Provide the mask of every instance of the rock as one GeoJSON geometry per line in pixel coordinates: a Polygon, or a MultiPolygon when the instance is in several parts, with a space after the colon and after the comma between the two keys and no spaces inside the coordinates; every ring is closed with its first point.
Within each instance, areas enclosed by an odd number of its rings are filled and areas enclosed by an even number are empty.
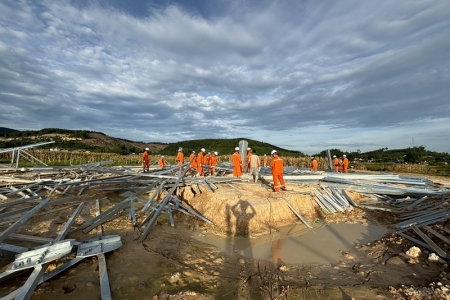
{"type": "Polygon", "coordinates": [[[406,252],[407,255],[412,258],[418,258],[421,253],[421,251],[418,247],[414,246],[412,247],[407,251],[406,252]]]}
{"type": "Polygon", "coordinates": [[[439,256],[434,253],[430,253],[432,254],[429,254],[428,259],[429,262],[433,262],[434,263],[439,261],[439,256]]]}
{"type": "Polygon", "coordinates": [[[279,267],[279,270],[283,272],[286,272],[288,269],[289,268],[285,265],[283,265],[279,267]]]}
{"type": "Polygon", "coordinates": [[[175,272],[175,274],[174,272],[170,278],[169,277],[169,282],[173,283],[177,282],[180,278],[181,275],[180,272],[175,272]]]}

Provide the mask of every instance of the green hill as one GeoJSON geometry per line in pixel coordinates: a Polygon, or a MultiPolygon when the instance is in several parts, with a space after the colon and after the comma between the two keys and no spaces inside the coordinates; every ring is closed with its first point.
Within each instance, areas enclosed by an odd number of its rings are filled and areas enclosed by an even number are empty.
{"type": "Polygon", "coordinates": [[[2,134],[7,134],[12,132],[16,132],[17,130],[9,128],[4,127],[0,127],[0,136],[4,135],[2,134]]]}

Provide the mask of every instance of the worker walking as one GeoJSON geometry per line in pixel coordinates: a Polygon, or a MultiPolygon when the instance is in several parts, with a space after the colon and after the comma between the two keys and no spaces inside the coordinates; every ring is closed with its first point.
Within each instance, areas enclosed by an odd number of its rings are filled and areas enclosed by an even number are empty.
{"type": "Polygon", "coordinates": [[[177,165],[179,166],[184,163],[184,155],[182,151],[182,150],[181,146],[178,150],[177,156],[176,159],[177,165]]]}
{"type": "Polygon", "coordinates": [[[247,148],[246,164],[246,170],[248,175],[250,172],[250,158],[252,154],[252,150],[251,148],[247,148]]]}
{"type": "Polygon", "coordinates": [[[268,157],[265,153],[264,155],[263,164],[264,167],[267,167],[268,165],[268,157]]]}
{"type": "Polygon", "coordinates": [[[343,158],[342,165],[343,173],[348,173],[348,168],[349,162],[345,154],[344,153],[343,158]]]}
{"type": "Polygon", "coordinates": [[[241,157],[239,153],[239,147],[236,147],[235,150],[234,154],[232,156],[233,174],[236,177],[240,177],[242,174],[243,169],[243,165],[241,157]]]}
{"type": "Polygon", "coordinates": [[[211,174],[212,175],[214,175],[215,171],[216,171],[217,159],[218,152],[213,152],[213,153],[210,157],[209,164],[210,162],[211,174]]]}
{"type": "Polygon", "coordinates": [[[158,162],[158,164],[162,170],[163,168],[164,170],[166,163],[164,159],[164,156],[161,156],[161,157],[158,162]]]}
{"type": "Polygon", "coordinates": [[[202,150],[198,153],[197,158],[197,176],[204,176],[203,167],[202,165],[204,156],[205,149],[203,148],[200,149],[202,150]]]}
{"type": "Polygon", "coordinates": [[[312,157],[311,158],[311,171],[312,171],[316,172],[318,169],[318,162],[315,158],[314,156],[312,157]]]}
{"type": "Polygon", "coordinates": [[[279,156],[276,150],[272,150],[271,155],[273,157],[270,163],[270,167],[272,168],[272,173],[274,184],[273,182],[273,187],[275,192],[279,192],[280,185],[282,190],[286,190],[285,184],[283,176],[283,161],[279,156]]]}
{"type": "Polygon", "coordinates": [[[145,149],[142,155],[143,166],[143,170],[144,174],[145,172],[149,172],[149,166],[150,166],[148,154],[149,148],[145,148],[145,149]]]}
{"type": "Polygon", "coordinates": [[[253,182],[255,182],[257,181],[259,177],[260,159],[258,155],[256,154],[256,150],[253,150],[251,155],[250,157],[250,161],[249,174],[253,176],[253,182]]]}
{"type": "Polygon", "coordinates": [[[337,155],[333,155],[333,163],[335,171],[335,172],[339,172],[339,168],[340,166],[339,159],[335,156],[337,155]]]}

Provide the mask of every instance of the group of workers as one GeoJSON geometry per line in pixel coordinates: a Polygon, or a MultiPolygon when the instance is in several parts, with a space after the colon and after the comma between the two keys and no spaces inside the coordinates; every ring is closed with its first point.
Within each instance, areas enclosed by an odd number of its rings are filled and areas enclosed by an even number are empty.
{"type": "MultiPolygon", "coordinates": [[[[192,170],[197,172],[197,176],[214,175],[217,167],[217,160],[218,152],[206,152],[205,148],[201,148],[200,152],[197,154],[193,150],[189,157],[189,165],[192,170]]],[[[273,187],[275,192],[278,192],[280,188],[286,190],[285,182],[283,176],[283,160],[278,154],[276,150],[271,150],[271,156],[272,158],[269,164],[269,158],[265,153],[263,159],[263,167],[271,166],[272,174],[274,184],[273,187]]],[[[256,182],[259,177],[259,172],[261,165],[260,159],[255,150],[247,148],[246,164],[245,166],[248,174],[252,176],[250,181],[256,182]]],[[[236,147],[234,153],[231,158],[231,162],[233,167],[233,175],[237,177],[241,176],[245,169],[242,160],[239,147],[236,147]]],[[[336,173],[342,168],[342,173],[348,173],[348,159],[344,153],[341,160],[333,154],[333,163],[336,173]]],[[[149,148],[146,148],[142,156],[144,173],[149,171],[150,165],[148,155],[149,148]]],[[[176,158],[177,165],[184,164],[184,155],[180,146],[176,158]]],[[[311,171],[318,171],[318,162],[316,158],[312,156],[311,161],[311,171]]],[[[161,169],[165,168],[166,163],[162,155],[157,163],[161,169]]]]}

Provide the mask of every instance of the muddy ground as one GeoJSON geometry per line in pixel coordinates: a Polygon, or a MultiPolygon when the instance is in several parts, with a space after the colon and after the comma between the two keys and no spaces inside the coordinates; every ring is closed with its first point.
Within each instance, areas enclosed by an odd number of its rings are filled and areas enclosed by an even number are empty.
{"type": "MultiPolygon", "coordinates": [[[[138,243],[141,229],[128,219],[126,211],[113,220],[103,225],[104,235],[121,235],[123,246],[116,251],[106,254],[109,280],[113,299],[448,299],[450,273],[447,260],[432,263],[427,260],[429,252],[425,250],[418,258],[411,258],[405,253],[415,244],[397,235],[392,229],[381,239],[364,245],[358,245],[342,254],[341,262],[322,264],[286,264],[281,261],[256,260],[235,254],[222,253],[217,247],[197,241],[193,236],[209,231],[222,236],[246,235],[250,238],[274,231],[280,226],[301,222],[291,213],[276,213],[285,208],[285,198],[313,225],[336,222],[358,222],[365,224],[370,221],[389,227],[396,218],[390,212],[355,209],[351,212],[332,215],[323,214],[314,204],[309,193],[319,185],[309,184],[290,186],[291,191],[273,194],[265,184],[235,183],[233,188],[224,184],[212,193],[204,189],[200,195],[189,188],[182,191],[184,200],[208,218],[214,221],[215,225],[208,225],[203,221],[180,214],[175,214],[175,227],[171,227],[167,217],[160,217],[144,242],[138,243]],[[240,206],[240,212],[233,214],[231,208],[240,206]],[[242,200],[255,209],[242,207],[242,200]],[[246,214],[246,221],[239,217],[246,214]]],[[[71,269],[37,287],[31,299],[100,299],[97,258],[87,258],[71,269]]],[[[73,205],[70,209],[49,213],[42,210],[18,229],[15,233],[54,238],[74,209],[73,205]]],[[[103,211],[124,199],[119,192],[106,192],[92,189],[79,196],[70,197],[65,204],[57,205],[51,209],[63,208],[72,202],[74,206],[84,200],[86,204],[72,229],[74,229],[95,215],[94,199],[99,199],[103,211]]],[[[0,283],[0,297],[4,296],[23,285],[30,272],[0,283]]],[[[85,240],[96,236],[95,230],[87,234],[77,230],[67,237],[78,240],[85,240]]],[[[430,177],[435,182],[450,187],[450,178],[430,177]]],[[[0,257],[0,271],[4,271],[12,261],[0,257]]],[[[351,197],[357,202],[364,202],[364,197],[352,192],[351,197]]],[[[60,265],[61,261],[50,265],[49,271],[60,265]]],[[[37,246],[20,242],[23,247],[37,246]]],[[[0,230],[5,230],[8,226],[3,224],[0,230]]],[[[7,239],[6,243],[18,244],[7,239]]]]}

